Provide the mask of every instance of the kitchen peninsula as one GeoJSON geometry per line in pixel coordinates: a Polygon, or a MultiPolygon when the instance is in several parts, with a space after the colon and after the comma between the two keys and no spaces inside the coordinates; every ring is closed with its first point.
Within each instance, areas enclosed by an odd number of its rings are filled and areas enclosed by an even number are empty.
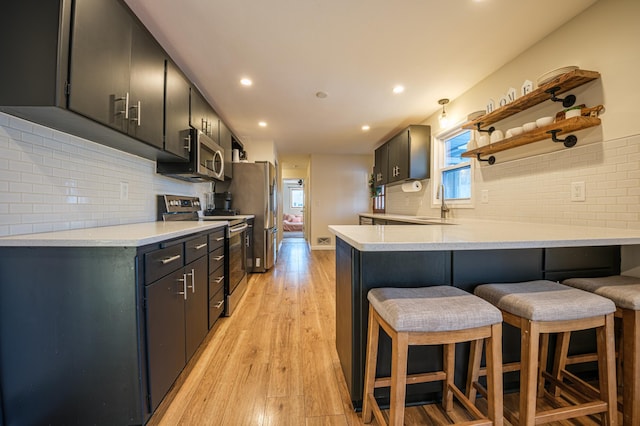
{"type": "MultiPolygon", "coordinates": [[[[640,230],[636,230],[463,219],[447,221],[447,225],[337,225],[328,227],[336,236],[336,347],[354,407],[361,408],[368,311],[367,293],[370,289],[380,287],[414,287],[436,285],[452,285],[471,292],[478,284],[492,282],[516,282],[542,279],[557,280],[581,276],[604,276],[623,273],[640,277],[640,230]]],[[[417,347],[409,356],[408,374],[441,368],[441,350],[437,347],[417,347]]],[[[441,387],[438,382],[410,386],[407,390],[407,403],[436,400],[441,387]]],[[[504,361],[509,362],[519,358],[519,333],[505,325],[504,336],[504,361]]],[[[388,375],[391,355],[390,339],[382,333],[377,375],[388,375]]],[[[469,345],[458,345],[456,352],[456,384],[463,386],[469,345]]],[[[593,343],[590,334],[575,333],[579,336],[572,345],[579,350],[591,348],[593,343]]],[[[375,395],[385,399],[388,394],[387,389],[378,389],[375,395]]],[[[505,389],[513,385],[513,377],[506,376],[505,389]]]]}

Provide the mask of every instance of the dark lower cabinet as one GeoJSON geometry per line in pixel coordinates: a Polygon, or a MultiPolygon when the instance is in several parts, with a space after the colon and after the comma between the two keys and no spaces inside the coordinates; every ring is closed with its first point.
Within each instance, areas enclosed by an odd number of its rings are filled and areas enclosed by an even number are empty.
{"type": "Polygon", "coordinates": [[[209,329],[208,324],[208,258],[204,256],[184,268],[188,279],[192,283],[187,285],[187,298],[185,302],[185,326],[186,330],[185,341],[185,346],[186,362],[190,360],[204,339],[209,329]]]}
{"type": "Polygon", "coordinates": [[[147,301],[146,317],[147,323],[147,341],[149,366],[149,383],[151,406],[152,412],[157,407],[168,390],[184,367],[186,362],[185,355],[185,303],[183,295],[183,271],[179,270],[146,287],[145,292],[145,297],[147,301]]]}
{"type": "Polygon", "coordinates": [[[0,247],[0,426],[42,425],[140,425],[146,423],[188,361],[197,351],[208,331],[208,249],[209,235],[224,235],[225,227],[140,247],[0,247]]]}
{"type": "Polygon", "coordinates": [[[174,272],[145,287],[147,326],[147,350],[149,362],[149,382],[151,410],[155,410],[175,380],[201,344],[208,331],[208,261],[207,252],[206,248],[199,258],[174,272]]]}

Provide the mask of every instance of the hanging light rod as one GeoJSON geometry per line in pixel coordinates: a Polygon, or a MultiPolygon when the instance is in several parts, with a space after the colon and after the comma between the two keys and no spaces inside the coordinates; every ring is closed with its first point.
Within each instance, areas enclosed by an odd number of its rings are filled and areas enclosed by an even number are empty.
{"type": "Polygon", "coordinates": [[[438,118],[439,123],[441,128],[445,128],[448,126],[449,122],[445,108],[445,105],[449,103],[449,99],[448,98],[445,98],[438,100],[438,104],[442,105],[442,111],[438,118]]]}

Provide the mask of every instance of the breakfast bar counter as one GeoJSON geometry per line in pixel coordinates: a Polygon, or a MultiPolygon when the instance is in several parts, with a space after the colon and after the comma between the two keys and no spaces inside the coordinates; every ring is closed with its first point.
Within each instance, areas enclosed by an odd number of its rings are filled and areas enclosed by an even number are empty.
{"type": "MultiPolygon", "coordinates": [[[[451,285],[472,293],[477,285],[485,283],[520,282],[544,279],[559,281],[572,277],[605,276],[623,273],[640,277],[640,230],[587,227],[549,224],[447,219],[447,225],[335,225],[328,227],[336,236],[336,347],[354,407],[360,409],[362,401],[368,307],[367,293],[370,289],[381,287],[417,287],[437,285],[451,285]]],[[[408,374],[441,369],[441,350],[437,347],[417,347],[409,353],[408,374]]],[[[423,403],[439,399],[440,387],[438,383],[411,385],[407,390],[407,402],[423,403]]],[[[519,360],[520,340],[519,331],[504,326],[504,361],[519,360]]],[[[378,375],[390,375],[391,341],[383,333],[380,340],[378,375]]],[[[463,387],[468,356],[468,345],[458,345],[456,352],[456,384],[463,387]]],[[[593,336],[575,332],[576,338],[572,338],[572,351],[585,351],[594,348],[593,336]]],[[[505,376],[505,388],[515,387],[518,378],[512,373],[505,376]]],[[[388,389],[377,389],[375,395],[383,400],[388,396],[388,389]]]]}

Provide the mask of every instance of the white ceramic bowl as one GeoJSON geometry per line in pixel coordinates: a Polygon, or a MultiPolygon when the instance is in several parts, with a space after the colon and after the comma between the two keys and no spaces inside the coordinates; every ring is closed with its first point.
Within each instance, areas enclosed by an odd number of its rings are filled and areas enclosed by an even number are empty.
{"type": "Polygon", "coordinates": [[[508,129],[505,133],[505,138],[511,138],[513,136],[513,132],[511,131],[514,129],[508,129]]]}
{"type": "Polygon", "coordinates": [[[572,109],[565,112],[565,119],[581,116],[581,109],[579,108],[577,109],[572,109]]]}
{"type": "Polygon", "coordinates": [[[495,131],[491,133],[490,140],[491,143],[493,143],[501,141],[503,138],[504,140],[504,135],[502,131],[500,130],[495,130],[495,131]]]}
{"type": "Polygon", "coordinates": [[[534,130],[538,127],[537,126],[536,122],[529,122],[522,125],[524,131],[527,132],[534,130]]]}
{"type": "Polygon", "coordinates": [[[515,136],[517,136],[523,133],[524,131],[523,127],[516,127],[509,130],[513,131],[512,132],[512,135],[515,136]]]}
{"type": "Polygon", "coordinates": [[[536,120],[536,123],[537,127],[542,127],[553,123],[554,119],[553,117],[548,116],[546,117],[542,117],[536,120]]]}

